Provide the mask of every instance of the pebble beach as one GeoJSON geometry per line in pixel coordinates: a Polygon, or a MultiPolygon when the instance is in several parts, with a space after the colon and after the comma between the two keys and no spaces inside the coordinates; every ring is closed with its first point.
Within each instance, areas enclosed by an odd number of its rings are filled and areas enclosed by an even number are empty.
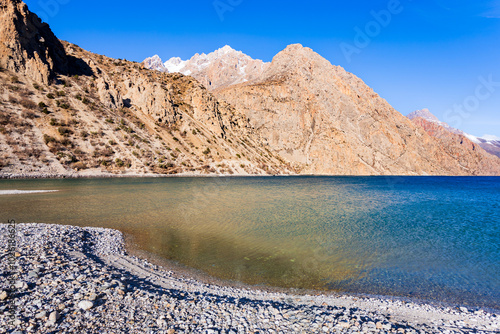
{"type": "Polygon", "coordinates": [[[299,294],[263,291],[256,288],[243,288],[226,285],[210,284],[180,274],[127,253],[122,232],[110,229],[38,224],[1,224],[0,229],[1,260],[0,269],[0,333],[248,333],[498,333],[500,329],[499,313],[491,310],[469,309],[463,307],[439,306],[397,299],[323,294],[299,294]]]}

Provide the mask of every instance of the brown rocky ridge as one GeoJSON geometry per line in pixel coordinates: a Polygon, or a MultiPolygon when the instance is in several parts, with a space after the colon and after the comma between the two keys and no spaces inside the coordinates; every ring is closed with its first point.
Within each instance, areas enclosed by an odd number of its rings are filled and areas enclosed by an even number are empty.
{"type": "Polygon", "coordinates": [[[216,95],[242,111],[249,119],[259,140],[292,163],[301,173],[347,175],[386,175],[390,174],[417,175],[482,175],[499,174],[499,166],[487,167],[481,164],[472,169],[464,160],[469,158],[467,150],[460,156],[450,155],[443,142],[427,134],[423,128],[414,124],[394,109],[360,79],[338,66],[334,66],[312,50],[297,44],[289,46],[275,57],[260,79],[214,91],[216,95]]]}

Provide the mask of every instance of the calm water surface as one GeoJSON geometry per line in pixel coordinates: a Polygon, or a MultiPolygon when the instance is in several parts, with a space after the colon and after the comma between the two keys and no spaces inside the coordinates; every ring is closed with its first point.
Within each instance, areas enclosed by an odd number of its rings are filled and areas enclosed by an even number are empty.
{"type": "Polygon", "coordinates": [[[18,221],[108,227],[118,229],[133,236],[135,242],[144,250],[203,271],[212,276],[251,284],[293,288],[306,288],[421,298],[486,307],[500,308],[500,178],[428,177],[276,177],[272,178],[169,178],[42,180],[0,180],[0,212],[4,221],[14,218],[18,221]],[[12,193],[11,190],[60,190],[46,193],[12,193]]]}

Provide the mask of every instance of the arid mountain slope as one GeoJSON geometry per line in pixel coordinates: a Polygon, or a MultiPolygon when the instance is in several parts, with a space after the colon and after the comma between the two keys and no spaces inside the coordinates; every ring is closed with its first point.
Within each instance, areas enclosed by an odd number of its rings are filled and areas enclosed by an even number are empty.
{"type": "Polygon", "coordinates": [[[236,112],[232,106],[218,100],[193,78],[179,74],[168,74],[147,70],[140,64],[93,54],[71,44],[54,39],[47,25],[39,23],[39,19],[20,1],[2,0],[0,26],[13,28],[0,45],[0,54],[3,58],[0,76],[1,91],[0,96],[0,165],[2,174],[75,174],[123,173],[196,174],[270,174],[288,173],[288,168],[279,157],[263,149],[252,137],[248,120],[236,112]],[[43,48],[38,44],[40,36],[44,36],[43,48]],[[25,30],[30,31],[29,35],[23,36],[25,30]],[[68,66],[57,67],[60,62],[68,66]],[[38,36],[36,29],[43,29],[38,36]],[[45,56],[40,55],[44,48],[45,56]]]}
{"type": "Polygon", "coordinates": [[[448,155],[437,141],[394,109],[361,80],[340,67],[333,66],[325,59],[310,49],[297,45],[291,45],[274,57],[270,67],[265,71],[261,79],[215,91],[216,95],[245,112],[261,141],[291,162],[304,173],[371,175],[387,174],[434,175],[468,175],[470,171],[448,155]]]}

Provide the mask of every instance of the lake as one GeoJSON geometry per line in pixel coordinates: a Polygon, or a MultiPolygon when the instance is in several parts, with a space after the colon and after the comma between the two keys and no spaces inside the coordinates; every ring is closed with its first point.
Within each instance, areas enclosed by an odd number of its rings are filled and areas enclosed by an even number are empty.
{"type": "Polygon", "coordinates": [[[2,223],[12,218],[19,222],[51,223],[115,228],[129,235],[140,249],[219,278],[253,285],[405,297],[500,309],[500,177],[221,177],[217,178],[139,178],[28,180],[0,180],[0,208],[2,223]],[[54,192],[35,192],[41,190],[58,190],[54,192]]]}

